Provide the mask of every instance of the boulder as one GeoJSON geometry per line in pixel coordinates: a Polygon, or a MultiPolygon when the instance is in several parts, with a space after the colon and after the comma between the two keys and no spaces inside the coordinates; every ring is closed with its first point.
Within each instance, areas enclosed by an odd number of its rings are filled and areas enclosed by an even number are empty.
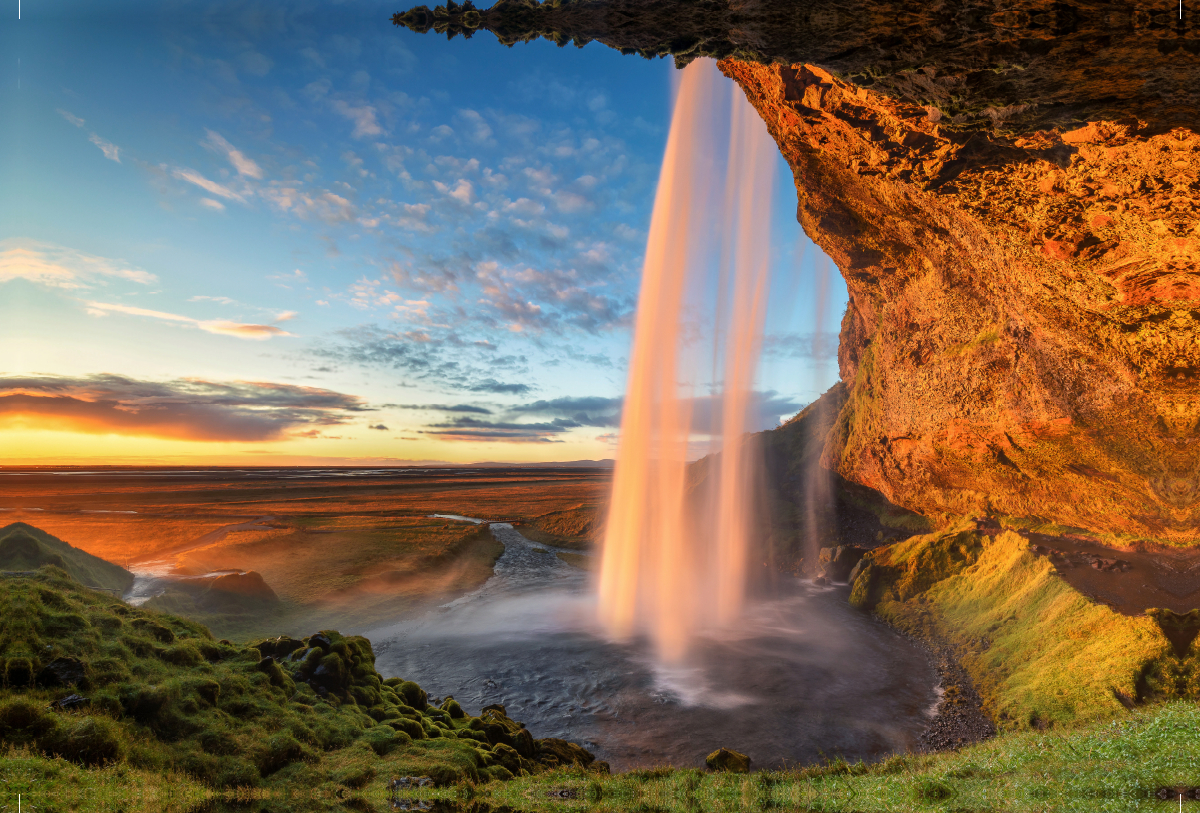
{"type": "Polygon", "coordinates": [[[49,687],[59,687],[74,686],[84,681],[86,668],[85,664],[77,658],[69,657],[58,657],[49,662],[38,672],[37,683],[42,686],[49,687]]]}
{"type": "Polygon", "coordinates": [[[739,752],[724,748],[720,748],[706,756],[706,765],[710,770],[737,773],[748,773],[750,769],[751,758],[739,752]]]}
{"type": "Polygon", "coordinates": [[[867,552],[865,548],[848,545],[841,545],[834,547],[821,548],[819,555],[819,562],[823,574],[829,581],[840,582],[848,581],[851,574],[867,552]]]}

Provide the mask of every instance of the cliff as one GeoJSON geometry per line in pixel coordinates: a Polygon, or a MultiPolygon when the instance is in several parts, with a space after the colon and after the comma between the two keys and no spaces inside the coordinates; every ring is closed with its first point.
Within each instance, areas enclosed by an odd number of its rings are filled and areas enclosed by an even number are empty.
{"type": "Polygon", "coordinates": [[[1197,469],[1200,351],[1195,194],[1200,138],[1185,128],[1157,134],[1135,125],[1099,120],[1071,130],[1049,129],[1026,135],[948,130],[925,109],[849,84],[816,67],[768,65],[728,60],[720,63],[759,111],[795,174],[800,221],[808,234],[835,261],[847,281],[851,302],[842,324],[839,362],[851,392],[825,452],[824,463],[848,479],[875,488],[895,503],[927,515],[1009,515],[1107,534],[1126,534],[1188,545],[1200,526],[1200,480],[1197,469]]]}

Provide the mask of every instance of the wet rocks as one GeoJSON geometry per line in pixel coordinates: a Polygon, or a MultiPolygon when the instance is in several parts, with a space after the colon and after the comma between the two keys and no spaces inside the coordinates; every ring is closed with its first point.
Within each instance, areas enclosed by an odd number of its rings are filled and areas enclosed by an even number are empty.
{"type": "Polygon", "coordinates": [[[841,545],[820,549],[818,560],[822,573],[829,581],[838,582],[848,581],[850,577],[866,553],[867,549],[851,545],[841,545]]]}
{"type": "Polygon", "coordinates": [[[415,788],[432,786],[434,783],[432,778],[428,776],[421,776],[417,777],[405,776],[404,777],[392,778],[388,784],[389,790],[393,792],[400,790],[415,788]]]}
{"type": "Polygon", "coordinates": [[[751,760],[747,755],[729,749],[721,748],[707,755],[705,762],[709,770],[736,773],[749,773],[751,760]]]}
{"type": "Polygon", "coordinates": [[[1031,544],[1029,548],[1030,552],[1046,557],[1060,570],[1080,566],[1087,566],[1102,572],[1127,572],[1132,568],[1132,564],[1128,561],[1116,558],[1111,558],[1085,552],[1075,553],[1062,550],[1039,544],[1031,544]]]}
{"type": "Polygon", "coordinates": [[[74,686],[85,681],[86,665],[75,657],[58,657],[46,664],[37,674],[37,684],[47,687],[74,686]]]}
{"type": "MultiPolygon", "coordinates": [[[[996,733],[996,727],[983,711],[981,699],[970,677],[957,661],[949,647],[923,642],[930,654],[939,677],[939,682],[944,694],[937,708],[935,717],[920,738],[923,749],[929,751],[951,750],[993,737],[996,733]]],[[[980,642],[981,648],[987,648],[987,642],[980,642]]]]}
{"type": "Polygon", "coordinates": [[[50,708],[61,710],[70,710],[80,708],[90,704],[90,700],[87,698],[78,694],[70,694],[50,704],[50,708]]]}

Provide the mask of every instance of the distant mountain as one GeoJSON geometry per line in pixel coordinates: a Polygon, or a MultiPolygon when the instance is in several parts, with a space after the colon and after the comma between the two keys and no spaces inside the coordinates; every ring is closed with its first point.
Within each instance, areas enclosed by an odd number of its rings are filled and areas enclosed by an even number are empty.
{"type": "Polygon", "coordinates": [[[0,571],[33,571],[45,565],[54,565],[63,569],[78,581],[86,586],[111,590],[123,595],[133,583],[134,576],[123,568],[72,546],[43,531],[25,523],[19,522],[0,528],[0,571]]]}
{"type": "Polygon", "coordinates": [[[601,460],[584,460],[552,462],[518,463],[494,462],[483,462],[471,464],[465,467],[484,468],[612,468],[615,464],[615,460],[611,459],[601,460]]]}

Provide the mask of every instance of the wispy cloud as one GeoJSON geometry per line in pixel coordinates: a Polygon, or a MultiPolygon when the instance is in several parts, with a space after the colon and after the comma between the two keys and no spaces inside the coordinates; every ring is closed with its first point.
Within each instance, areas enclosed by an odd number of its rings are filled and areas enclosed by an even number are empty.
{"type": "Polygon", "coordinates": [[[75,127],[80,128],[84,126],[85,120],[74,115],[63,109],[60,108],[56,110],[64,119],[75,127]]]}
{"type": "Polygon", "coordinates": [[[520,379],[528,375],[528,361],[525,356],[499,353],[494,345],[474,341],[444,329],[434,335],[424,334],[420,337],[409,337],[373,324],[337,332],[335,341],[327,341],[307,351],[311,357],[320,361],[394,370],[409,380],[423,382],[438,391],[522,395],[533,391],[533,387],[520,379]],[[500,371],[508,374],[513,380],[503,381],[495,378],[500,371]]]}
{"type": "Polygon", "coordinates": [[[445,441],[526,443],[565,442],[558,436],[578,427],[574,422],[563,420],[539,423],[494,422],[467,417],[458,417],[445,422],[430,424],[420,433],[434,436],[445,441]]]}
{"type": "Polygon", "coordinates": [[[397,404],[388,406],[401,409],[457,413],[467,413],[487,415],[492,414],[492,410],[478,405],[464,404],[449,405],[443,404],[397,404]]]}
{"type": "Polygon", "coordinates": [[[210,180],[194,170],[181,167],[176,167],[171,170],[172,175],[177,178],[193,184],[215,195],[240,202],[245,203],[245,198],[240,194],[217,182],[210,180]]]}
{"type": "Polygon", "coordinates": [[[353,137],[358,138],[380,135],[384,132],[377,119],[377,111],[375,107],[370,105],[352,105],[343,100],[334,100],[331,104],[334,111],[354,123],[353,137]]]}
{"type": "Polygon", "coordinates": [[[256,179],[263,179],[263,171],[257,163],[243,154],[218,133],[206,129],[206,140],[203,145],[224,154],[240,175],[256,179]]]}
{"type": "Polygon", "coordinates": [[[89,141],[100,148],[105,158],[120,163],[119,150],[117,146],[94,133],[89,136],[89,141]]]}
{"type": "Polygon", "coordinates": [[[799,333],[769,334],[763,338],[763,356],[782,358],[807,359],[825,361],[837,358],[839,334],[835,332],[824,332],[820,333],[799,333]]]}
{"type": "Polygon", "coordinates": [[[58,376],[0,376],[0,426],[204,441],[273,441],[317,431],[321,428],[344,424],[369,409],[358,397],[323,389],[253,381],[220,382],[194,379],[146,381],[104,374],[78,378],[58,376]]]}
{"type": "Polygon", "coordinates": [[[121,304],[90,301],[85,303],[89,314],[102,317],[114,313],[152,318],[172,322],[191,324],[209,333],[253,340],[264,340],[279,336],[289,336],[293,335],[274,325],[233,322],[226,320],[204,320],[177,314],[121,304]]]}
{"type": "Polygon", "coordinates": [[[85,253],[53,244],[20,240],[0,240],[0,283],[16,279],[22,279],[49,287],[72,289],[89,288],[107,280],[121,280],[147,285],[158,281],[155,275],[122,262],[85,253]]]}

